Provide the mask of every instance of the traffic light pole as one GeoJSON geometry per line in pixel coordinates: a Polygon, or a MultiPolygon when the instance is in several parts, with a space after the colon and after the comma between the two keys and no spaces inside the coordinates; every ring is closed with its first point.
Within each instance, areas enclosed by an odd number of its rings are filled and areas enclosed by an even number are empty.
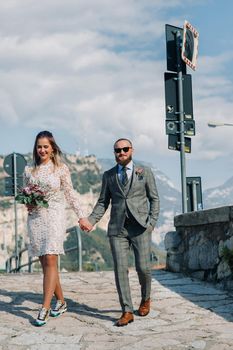
{"type": "Polygon", "coordinates": [[[179,121],[180,129],[179,127],[180,137],[180,157],[181,173],[181,177],[182,199],[182,209],[183,213],[187,213],[187,199],[186,176],[186,170],[185,151],[185,147],[184,124],[184,115],[183,92],[183,81],[181,59],[181,44],[182,42],[181,37],[181,33],[178,29],[178,31],[176,31],[176,41],[177,63],[177,81],[178,91],[179,121]]]}
{"type": "Polygon", "coordinates": [[[18,264],[18,228],[17,211],[17,203],[15,199],[15,198],[17,194],[17,167],[16,158],[16,154],[14,151],[13,155],[13,159],[14,183],[14,204],[15,222],[15,254],[16,270],[17,272],[18,264]]]}

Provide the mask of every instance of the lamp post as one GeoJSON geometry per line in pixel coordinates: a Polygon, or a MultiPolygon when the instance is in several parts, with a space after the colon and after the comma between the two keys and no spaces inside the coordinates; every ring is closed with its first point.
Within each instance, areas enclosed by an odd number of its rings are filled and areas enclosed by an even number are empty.
{"type": "Polygon", "coordinates": [[[233,123],[226,123],[212,122],[208,122],[208,126],[214,128],[220,126],[233,126],[233,123]]]}

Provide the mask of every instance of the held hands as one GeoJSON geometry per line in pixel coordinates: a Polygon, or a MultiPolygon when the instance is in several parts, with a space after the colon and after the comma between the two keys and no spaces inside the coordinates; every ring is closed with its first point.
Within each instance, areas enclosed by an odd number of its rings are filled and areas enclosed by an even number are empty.
{"type": "Polygon", "coordinates": [[[84,231],[89,232],[93,229],[93,225],[89,222],[87,218],[81,218],[80,220],[79,218],[79,223],[80,229],[84,231]]]}

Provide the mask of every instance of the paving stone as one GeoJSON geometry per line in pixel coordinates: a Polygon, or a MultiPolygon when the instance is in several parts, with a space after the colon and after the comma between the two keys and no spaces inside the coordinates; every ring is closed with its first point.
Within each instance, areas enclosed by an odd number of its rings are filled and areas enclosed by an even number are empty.
{"type": "Polygon", "coordinates": [[[198,349],[202,350],[206,348],[206,342],[202,340],[198,340],[200,341],[194,341],[191,345],[194,349],[198,349]]]}
{"type": "Polygon", "coordinates": [[[215,344],[208,349],[211,350],[232,350],[233,347],[229,345],[225,344],[223,344],[217,343],[219,344],[215,344]]]}
{"type": "Polygon", "coordinates": [[[115,322],[121,315],[114,279],[113,271],[99,272],[84,272],[62,273],[61,278],[65,296],[68,304],[68,312],[58,318],[50,318],[46,326],[36,328],[33,324],[42,300],[42,281],[43,277],[41,273],[5,275],[0,275],[0,350],[80,350],[130,350],[134,349],[167,350],[197,349],[212,350],[233,350],[233,295],[216,288],[211,284],[184,277],[179,273],[172,273],[161,270],[153,270],[152,293],[152,306],[150,314],[146,317],[139,317],[136,312],[140,301],[140,288],[135,270],[130,270],[130,279],[133,302],[135,309],[135,321],[126,327],[116,327],[115,322]]]}

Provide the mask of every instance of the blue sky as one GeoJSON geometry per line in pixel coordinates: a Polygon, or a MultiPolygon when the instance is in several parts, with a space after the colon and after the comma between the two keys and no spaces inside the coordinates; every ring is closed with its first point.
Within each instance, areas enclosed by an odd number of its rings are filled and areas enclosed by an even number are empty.
{"type": "Polygon", "coordinates": [[[202,176],[203,189],[222,184],[233,175],[232,153],[232,138],[233,128],[229,127],[208,128],[207,121],[214,121],[233,124],[233,77],[232,70],[233,48],[233,30],[231,18],[233,10],[233,3],[229,0],[184,1],[176,0],[167,1],[153,0],[59,0],[36,1],[32,0],[9,0],[0,4],[0,123],[0,154],[6,155],[12,152],[25,153],[31,151],[36,133],[44,129],[52,131],[62,149],[68,153],[94,154],[100,158],[113,158],[112,145],[116,138],[125,137],[132,139],[135,149],[135,158],[151,162],[171,178],[176,186],[180,188],[180,164],[178,152],[168,150],[165,129],[164,73],[166,69],[165,34],[165,23],[181,27],[186,19],[198,30],[200,36],[197,69],[194,73],[188,68],[188,73],[192,74],[193,90],[194,118],[196,123],[196,135],[192,139],[192,153],[186,156],[186,168],[187,176],[202,176]]]}

